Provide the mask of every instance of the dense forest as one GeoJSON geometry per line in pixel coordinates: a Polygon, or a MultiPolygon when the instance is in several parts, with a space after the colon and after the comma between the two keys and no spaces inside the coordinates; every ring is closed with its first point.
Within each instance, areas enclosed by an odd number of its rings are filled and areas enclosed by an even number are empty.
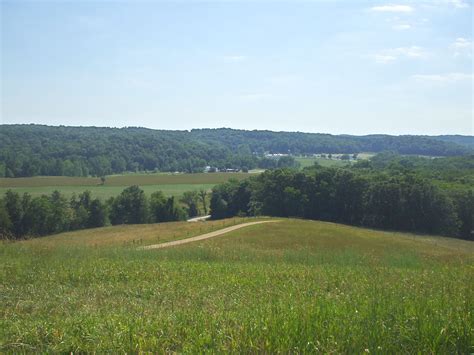
{"type": "Polygon", "coordinates": [[[430,137],[438,140],[453,143],[471,148],[474,148],[474,140],[472,136],[452,135],[439,135],[441,136],[436,136],[430,137]]]}
{"type": "Polygon", "coordinates": [[[60,192],[56,191],[49,195],[34,197],[27,193],[21,195],[16,192],[9,190],[0,199],[0,239],[20,239],[28,237],[36,237],[73,230],[100,227],[107,225],[155,223],[183,220],[196,215],[201,211],[207,214],[207,191],[194,191],[186,192],[179,201],[172,197],[165,197],[161,191],[152,193],[148,198],[138,186],[130,186],[122,191],[120,195],[111,198],[105,202],[93,197],[88,190],[67,200],[60,192]]]}
{"type": "Polygon", "coordinates": [[[139,128],[58,127],[38,125],[0,125],[0,177],[20,177],[42,175],[63,176],[100,176],[128,171],[170,171],[193,172],[202,171],[205,166],[212,166],[222,169],[228,168],[239,169],[291,167],[295,162],[285,157],[279,164],[278,160],[265,158],[264,153],[282,153],[296,155],[323,153],[347,153],[391,151],[402,154],[412,154],[434,156],[454,156],[472,153],[474,137],[452,136],[435,137],[417,136],[394,136],[380,135],[358,136],[320,134],[293,132],[250,131],[227,129],[202,129],[187,131],[168,131],[139,128]]]}
{"type": "Polygon", "coordinates": [[[474,240],[474,182],[473,178],[474,156],[459,158],[421,159],[396,156],[389,157],[382,155],[370,161],[363,161],[346,168],[327,168],[316,165],[301,171],[287,169],[269,170],[255,177],[241,181],[232,181],[217,186],[212,190],[211,209],[212,218],[217,219],[240,215],[250,216],[265,215],[281,217],[295,217],[327,221],[383,229],[442,235],[474,240]]]}

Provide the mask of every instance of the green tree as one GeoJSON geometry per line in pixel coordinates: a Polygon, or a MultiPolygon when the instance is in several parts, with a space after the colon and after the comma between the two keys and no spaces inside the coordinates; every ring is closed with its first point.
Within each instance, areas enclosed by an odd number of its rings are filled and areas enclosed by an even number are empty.
{"type": "Polygon", "coordinates": [[[51,232],[56,233],[68,230],[71,222],[72,212],[70,208],[70,205],[64,196],[61,195],[59,191],[55,190],[52,194],[50,198],[51,206],[51,232]]]}
{"type": "Polygon", "coordinates": [[[89,211],[88,216],[89,216],[87,226],[91,228],[101,227],[107,224],[107,212],[105,204],[103,204],[100,200],[96,198],[96,199],[92,200],[89,207],[89,211]]]}
{"type": "Polygon", "coordinates": [[[150,199],[150,218],[151,222],[164,222],[169,220],[169,214],[166,209],[166,205],[167,199],[161,191],[156,191],[151,194],[150,199]]]}
{"type": "Polygon", "coordinates": [[[293,187],[289,186],[283,190],[284,197],[285,209],[284,214],[289,217],[304,217],[304,207],[307,202],[307,199],[305,195],[301,193],[301,191],[293,187]]]}
{"type": "Polygon", "coordinates": [[[7,239],[11,237],[12,233],[12,227],[13,225],[11,221],[8,213],[3,199],[0,199],[0,239],[7,239]]]}
{"type": "Polygon", "coordinates": [[[18,193],[8,190],[5,194],[4,201],[5,207],[12,225],[11,230],[14,236],[18,238],[23,236],[23,230],[22,221],[24,212],[22,206],[20,197],[18,193]]]}
{"type": "Polygon", "coordinates": [[[57,231],[57,226],[53,216],[53,207],[51,203],[51,199],[47,196],[43,195],[43,196],[33,198],[30,203],[27,210],[25,212],[27,219],[31,221],[31,228],[28,233],[29,235],[36,236],[40,236],[47,235],[53,233],[57,231]]]}
{"type": "Polygon", "coordinates": [[[210,212],[213,220],[214,219],[222,219],[227,217],[227,202],[222,198],[221,193],[217,190],[213,190],[210,203],[210,212]]]}
{"type": "Polygon", "coordinates": [[[200,191],[199,189],[198,195],[201,201],[203,207],[204,213],[206,216],[208,212],[207,203],[207,191],[203,189],[201,189],[200,191]]]}
{"type": "Polygon", "coordinates": [[[77,196],[73,195],[70,201],[70,206],[72,210],[71,223],[71,229],[80,229],[85,228],[89,225],[90,211],[91,201],[92,199],[90,191],[87,190],[77,196]]]}
{"type": "Polygon", "coordinates": [[[184,192],[180,200],[183,204],[184,203],[187,207],[188,216],[192,218],[198,215],[198,210],[197,206],[199,197],[198,193],[195,191],[188,191],[184,192]]]}
{"type": "Polygon", "coordinates": [[[113,199],[111,207],[110,218],[112,224],[140,224],[148,222],[148,204],[143,190],[141,190],[138,186],[134,185],[124,189],[120,195],[113,199]]]}
{"type": "Polygon", "coordinates": [[[474,195],[472,191],[469,191],[466,193],[457,194],[455,201],[457,212],[460,222],[459,234],[461,238],[469,240],[474,240],[474,195]]]}

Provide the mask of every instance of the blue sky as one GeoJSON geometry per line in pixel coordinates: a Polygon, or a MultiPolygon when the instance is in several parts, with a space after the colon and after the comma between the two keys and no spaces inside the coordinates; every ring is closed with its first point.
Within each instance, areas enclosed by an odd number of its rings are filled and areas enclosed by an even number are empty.
{"type": "Polygon", "coordinates": [[[211,127],[359,134],[381,133],[396,134],[474,134],[473,127],[472,0],[396,1],[217,1],[209,2],[187,1],[82,1],[1,1],[1,123],[39,123],[55,125],[138,126],[161,129],[185,129],[211,127]]]}

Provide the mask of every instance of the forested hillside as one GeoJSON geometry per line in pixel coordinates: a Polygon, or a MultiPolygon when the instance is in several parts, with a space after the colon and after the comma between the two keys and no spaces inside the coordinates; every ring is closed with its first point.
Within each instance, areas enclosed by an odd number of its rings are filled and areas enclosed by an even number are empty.
{"type": "Polygon", "coordinates": [[[453,143],[471,148],[474,148],[474,137],[472,136],[452,135],[442,135],[440,136],[435,136],[431,138],[433,138],[441,141],[453,143]]]}
{"type": "MultiPolygon", "coordinates": [[[[449,156],[465,154],[469,149],[449,140],[444,141],[435,137],[423,136],[410,136],[370,135],[364,136],[336,135],[313,133],[292,132],[250,131],[221,128],[222,129],[195,129],[191,131],[192,135],[203,141],[211,140],[236,149],[241,146],[249,146],[252,151],[266,151],[278,153],[306,154],[321,153],[352,153],[392,151],[401,154],[410,154],[434,156],[449,156]]],[[[470,142],[474,146],[474,136],[456,136],[463,138],[465,142],[470,142]]]]}
{"type": "MultiPolygon", "coordinates": [[[[392,151],[402,154],[413,154],[437,156],[450,156],[468,154],[473,149],[450,142],[446,142],[429,137],[413,136],[390,136],[382,135],[354,136],[305,133],[293,132],[249,131],[228,129],[203,129],[188,131],[167,131],[138,128],[57,127],[38,125],[0,125],[0,177],[16,177],[42,175],[86,176],[90,175],[99,176],[127,171],[141,171],[145,170],[199,172],[207,165],[215,166],[219,168],[233,168],[246,169],[291,166],[294,161],[284,160],[280,163],[264,158],[264,152],[277,153],[305,154],[322,153],[350,153],[392,151]]],[[[467,142],[473,137],[464,137],[467,142]]]]}
{"type": "Polygon", "coordinates": [[[473,178],[474,156],[468,156],[461,158],[440,158],[436,159],[393,157],[382,155],[366,161],[342,168],[327,168],[317,165],[306,169],[302,172],[288,169],[269,170],[257,176],[241,181],[232,181],[216,186],[213,190],[211,202],[211,213],[214,220],[239,215],[252,216],[265,215],[281,217],[296,217],[384,229],[443,235],[474,240],[474,182],[473,178]]]}

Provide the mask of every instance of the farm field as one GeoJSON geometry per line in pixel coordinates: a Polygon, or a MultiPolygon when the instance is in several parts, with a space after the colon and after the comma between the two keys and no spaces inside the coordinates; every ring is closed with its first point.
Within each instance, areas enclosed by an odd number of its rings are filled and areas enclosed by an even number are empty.
{"type": "Polygon", "coordinates": [[[295,157],[295,160],[300,163],[300,167],[303,168],[312,166],[316,162],[322,166],[329,167],[342,167],[347,165],[351,163],[350,162],[338,160],[325,159],[321,158],[313,157],[295,157]]]}
{"type": "Polygon", "coordinates": [[[172,196],[170,195],[178,196],[187,191],[204,189],[209,190],[216,184],[227,181],[232,178],[241,180],[250,174],[242,173],[176,174],[169,174],[160,173],[156,174],[131,174],[107,176],[103,186],[99,178],[91,177],[62,177],[62,176],[18,178],[0,178],[0,195],[3,195],[6,191],[10,189],[21,194],[27,192],[34,196],[38,196],[44,194],[51,194],[55,189],[67,196],[71,196],[74,193],[78,194],[86,190],[90,190],[94,196],[104,199],[118,195],[125,188],[132,185],[138,185],[144,190],[146,194],[150,194],[155,191],[162,191],[165,195],[172,196]]]}
{"type": "MultiPolygon", "coordinates": [[[[316,161],[320,165],[326,167],[342,167],[352,163],[354,161],[347,161],[335,159],[328,159],[316,157],[309,157],[299,156],[294,159],[300,163],[301,168],[312,166],[316,161]]],[[[358,153],[358,160],[365,159],[369,159],[375,155],[374,153],[358,153]]],[[[338,157],[343,154],[333,154],[333,156],[338,157]]]]}
{"type": "Polygon", "coordinates": [[[468,353],[473,352],[474,292],[471,286],[474,275],[474,243],[455,239],[376,231],[323,222],[283,219],[275,223],[249,226],[215,238],[166,249],[142,251],[136,247],[191,237],[254,219],[237,218],[217,221],[193,223],[178,222],[149,225],[118,226],[72,232],[20,242],[0,244],[0,352],[90,352],[94,351],[131,352],[148,351],[177,352],[273,352],[468,353]]]}

